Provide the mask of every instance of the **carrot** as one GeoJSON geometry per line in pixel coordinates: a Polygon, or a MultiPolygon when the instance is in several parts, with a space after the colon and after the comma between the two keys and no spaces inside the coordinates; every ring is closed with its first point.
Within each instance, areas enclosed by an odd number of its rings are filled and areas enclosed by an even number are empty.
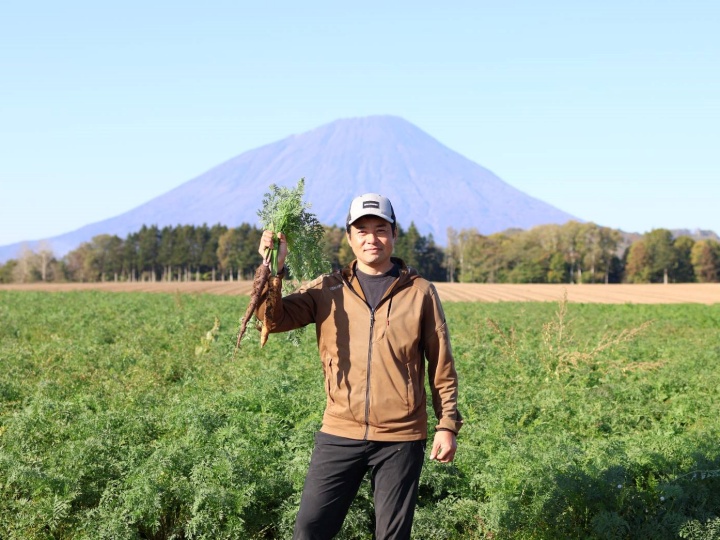
{"type": "Polygon", "coordinates": [[[241,340],[245,333],[247,325],[259,303],[262,292],[270,277],[271,273],[269,265],[263,262],[256,270],[253,282],[253,286],[248,306],[242,319],[240,328],[238,333],[235,351],[240,347],[241,340]]]}
{"type": "Polygon", "coordinates": [[[269,336],[269,332],[267,324],[262,324],[261,331],[260,346],[263,348],[267,341],[269,336]]]}
{"type": "MultiPolygon", "coordinates": [[[[265,194],[261,208],[258,212],[263,230],[272,231],[275,235],[273,246],[268,248],[264,254],[264,263],[256,270],[250,302],[242,320],[233,357],[234,358],[249,321],[257,308],[264,288],[270,279],[265,316],[266,320],[271,320],[268,314],[272,314],[278,290],[282,291],[282,278],[278,277],[279,233],[284,234],[288,249],[288,254],[284,262],[289,274],[299,281],[315,277],[318,273],[328,271],[330,266],[325,257],[323,247],[324,229],[315,215],[308,211],[310,204],[303,202],[304,186],[304,178],[300,178],[295,188],[280,187],[274,184],[270,186],[270,192],[265,194]]],[[[261,329],[261,346],[267,342],[269,330],[263,320],[261,329]]]]}
{"type": "Polygon", "coordinates": [[[262,348],[265,345],[269,336],[269,330],[268,323],[273,317],[276,304],[276,296],[275,292],[281,289],[282,285],[281,278],[277,276],[271,276],[269,280],[265,312],[265,320],[262,325],[260,344],[262,348]]]}

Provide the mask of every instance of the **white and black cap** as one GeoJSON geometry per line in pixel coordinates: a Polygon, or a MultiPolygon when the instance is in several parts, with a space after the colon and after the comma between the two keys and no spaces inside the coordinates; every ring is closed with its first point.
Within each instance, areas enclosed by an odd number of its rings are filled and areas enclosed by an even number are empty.
{"type": "Polygon", "coordinates": [[[347,227],[360,218],[366,216],[371,215],[379,217],[387,221],[391,224],[395,225],[395,214],[391,203],[389,199],[381,195],[372,193],[368,193],[357,197],[351,203],[346,223],[347,227]]]}

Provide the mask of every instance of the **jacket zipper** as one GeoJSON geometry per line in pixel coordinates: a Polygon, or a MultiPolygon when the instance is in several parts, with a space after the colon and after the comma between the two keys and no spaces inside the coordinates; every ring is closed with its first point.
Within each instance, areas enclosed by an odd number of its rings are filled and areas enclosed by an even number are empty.
{"type": "MultiPolygon", "coordinates": [[[[375,309],[370,309],[370,331],[368,347],[366,378],[365,409],[365,432],[362,440],[367,440],[369,432],[370,393],[371,368],[373,335],[375,319],[375,309]]],[[[387,298],[389,298],[388,313],[388,326],[389,324],[389,320],[390,308],[392,304],[392,299],[397,289],[397,283],[396,283],[387,298]]],[[[347,279],[342,279],[349,288],[352,293],[361,298],[355,291],[347,279]]],[[[382,299],[376,308],[386,300],[382,299]]]]}
{"type": "Polygon", "coordinates": [[[365,408],[365,433],[363,439],[367,441],[369,430],[370,395],[372,348],[373,336],[375,317],[375,310],[371,308],[370,321],[370,330],[368,348],[367,366],[366,373],[366,385],[365,408]]]}

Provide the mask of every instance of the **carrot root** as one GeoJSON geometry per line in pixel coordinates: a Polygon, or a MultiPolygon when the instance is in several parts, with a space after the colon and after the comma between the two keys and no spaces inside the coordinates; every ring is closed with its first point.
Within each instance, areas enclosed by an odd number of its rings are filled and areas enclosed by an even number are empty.
{"type": "Polygon", "coordinates": [[[259,303],[262,292],[270,277],[271,272],[269,266],[263,263],[256,270],[253,282],[253,286],[249,303],[242,319],[238,333],[235,351],[239,348],[242,339],[246,331],[247,325],[255,311],[259,303]]]}
{"type": "Polygon", "coordinates": [[[281,278],[275,276],[269,277],[268,290],[265,311],[265,320],[262,326],[260,342],[261,348],[265,345],[269,336],[269,332],[268,321],[272,320],[276,304],[276,293],[281,287],[281,278]]]}

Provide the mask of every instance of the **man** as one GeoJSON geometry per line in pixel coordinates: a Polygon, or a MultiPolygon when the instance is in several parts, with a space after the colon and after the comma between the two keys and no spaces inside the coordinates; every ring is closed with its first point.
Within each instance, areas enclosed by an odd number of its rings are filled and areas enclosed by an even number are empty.
{"type": "MultiPolygon", "coordinates": [[[[370,471],[375,506],[377,539],[406,539],[410,536],[428,430],[425,385],[426,362],[436,423],[430,458],[446,464],[454,459],[457,434],[463,422],[457,408],[457,379],[445,317],[434,286],[392,254],[397,235],[396,218],[390,201],[382,195],[366,194],[352,200],[346,223],[346,237],[357,259],[341,271],[320,277],[280,300],[279,287],[271,320],[265,320],[270,332],[282,332],[314,323],[325,377],[326,405],[321,430],[315,435],[315,445],[304,487],[293,539],[330,539],[338,533],[365,474],[370,471]]],[[[278,265],[283,275],[287,246],[283,233],[278,233],[280,244],[278,265]]],[[[261,254],[273,243],[273,232],[264,231],[259,250],[261,254]]],[[[258,308],[257,317],[264,321],[266,295],[258,308]]]]}

